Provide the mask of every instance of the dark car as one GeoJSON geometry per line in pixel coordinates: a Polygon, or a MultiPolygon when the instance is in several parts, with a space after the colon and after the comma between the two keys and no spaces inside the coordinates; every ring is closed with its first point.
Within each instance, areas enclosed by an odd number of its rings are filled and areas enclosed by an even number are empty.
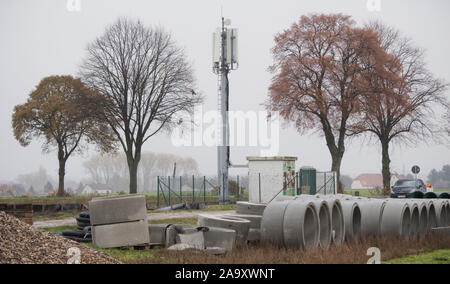
{"type": "Polygon", "coordinates": [[[402,180],[398,180],[392,188],[391,193],[391,198],[408,198],[415,195],[420,194],[424,194],[427,192],[427,188],[423,181],[419,179],[415,180],[406,179],[402,180]]]}

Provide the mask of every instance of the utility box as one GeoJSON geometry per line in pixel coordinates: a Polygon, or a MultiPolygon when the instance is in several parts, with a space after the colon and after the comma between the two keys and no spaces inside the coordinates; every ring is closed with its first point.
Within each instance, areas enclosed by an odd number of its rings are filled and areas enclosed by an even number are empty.
{"type": "Polygon", "coordinates": [[[317,193],[316,178],[317,172],[315,168],[309,167],[303,167],[300,169],[299,176],[299,192],[297,192],[298,195],[305,194],[310,195],[314,195],[317,193]]]}
{"type": "Polygon", "coordinates": [[[268,203],[277,196],[285,195],[290,196],[296,196],[295,181],[295,162],[298,157],[247,157],[249,170],[249,201],[253,203],[268,203]]]}

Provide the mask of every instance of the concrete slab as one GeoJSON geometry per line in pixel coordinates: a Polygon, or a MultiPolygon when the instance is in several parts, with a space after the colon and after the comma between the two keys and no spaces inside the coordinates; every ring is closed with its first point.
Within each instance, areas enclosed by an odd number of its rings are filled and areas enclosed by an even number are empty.
{"type": "Polygon", "coordinates": [[[205,249],[204,234],[202,231],[196,231],[195,233],[185,234],[178,234],[178,235],[180,242],[180,243],[189,245],[197,249],[201,249],[201,250],[205,249]]]}
{"type": "Polygon", "coordinates": [[[204,237],[205,245],[207,248],[210,247],[218,247],[223,248],[227,251],[232,251],[233,248],[235,243],[236,237],[236,233],[234,230],[221,228],[209,227],[209,230],[203,233],[204,237]]]}
{"type": "Polygon", "coordinates": [[[198,215],[198,226],[207,227],[213,227],[218,228],[231,229],[236,232],[236,244],[241,245],[245,245],[247,242],[248,235],[250,227],[250,221],[243,219],[224,215],[218,216],[209,215],[205,214],[198,215]]]}
{"type": "Polygon", "coordinates": [[[258,215],[262,216],[265,209],[267,205],[266,204],[262,204],[246,202],[237,202],[236,209],[236,213],[238,214],[251,215],[258,215]]]}
{"type": "Polygon", "coordinates": [[[120,247],[147,244],[150,242],[149,237],[149,233],[147,221],[140,221],[117,224],[94,226],[92,228],[93,246],[100,248],[116,248],[120,247]]]}
{"type": "Polygon", "coordinates": [[[250,221],[250,229],[260,229],[261,225],[262,216],[257,215],[253,215],[235,214],[226,214],[223,216],[229,216],[244,219],[250,221]]]}
{"type": "Polygon", "coordinates": [[[95,198],[89,202],[89,208],[91,223],[93,225],[102,225],[122,223],[141,220],[147,220],[146,200],[144,195],[130,195],[124,196],[102,198],[95,198]]]}

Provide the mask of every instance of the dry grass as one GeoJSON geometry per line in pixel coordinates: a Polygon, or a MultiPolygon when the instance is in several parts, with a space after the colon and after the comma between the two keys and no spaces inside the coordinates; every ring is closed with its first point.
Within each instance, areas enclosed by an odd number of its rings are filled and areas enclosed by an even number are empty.
{"type": "Polygon", "coordinates": [[[434,236],[430,235],[425,238],[408,240],[401,240],[389,237],[368,239],[364,240],[349,242],[339,246],[333,246],[327,250],[318,249],[308,250],[281,249],[265,244],[255,244],[239,248],[223,256],[206,255],[200,252],[192,251],[176,252],[164,250],[155,250],[151,257],[147,258],[142,256],[136,259],[129,259],[124,262],[137,263],[160,263],[183,264],[290,264],[362,264],[367,262],[370,257],[366,255],[369,247],[378,247],[381,251],[381,255],[383,261],[436,250],[450,248],[450,237],[434,236]]]}

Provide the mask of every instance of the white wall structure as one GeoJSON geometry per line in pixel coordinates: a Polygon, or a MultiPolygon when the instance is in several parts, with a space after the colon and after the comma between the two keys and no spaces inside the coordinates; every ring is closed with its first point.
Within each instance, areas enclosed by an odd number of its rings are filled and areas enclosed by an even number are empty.
{"type": "Polygon", "coordinates": [[[249,201],[253,203],[269,203],[279,192],[279,195],[295,195],[295,162],[298,157],[247,157],[249,170],[249,201]],[[285,191],[280,193],[281,190],[285,191]]]}

